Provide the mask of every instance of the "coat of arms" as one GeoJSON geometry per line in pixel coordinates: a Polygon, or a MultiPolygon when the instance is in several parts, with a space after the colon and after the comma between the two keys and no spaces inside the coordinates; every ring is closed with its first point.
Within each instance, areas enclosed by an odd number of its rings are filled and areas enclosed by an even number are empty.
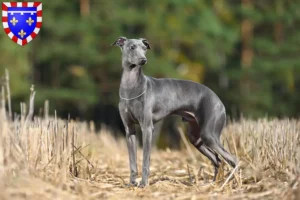
{"type": "Polygon", "coordinates": [[[2,2],[2,21],[5,33],[16,43],[22,46],[26,45],[36,37],[40,30],[42,23],[42,2],[2,2]]]}

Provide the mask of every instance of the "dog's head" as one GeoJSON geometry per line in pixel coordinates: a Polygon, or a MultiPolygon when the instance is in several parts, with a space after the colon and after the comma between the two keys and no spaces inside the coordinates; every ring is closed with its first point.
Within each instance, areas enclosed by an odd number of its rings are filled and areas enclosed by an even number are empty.
{"type": "Polygon", "coordinates": [[[122,62],[131,66],[141,65],[145,65],[147,62],[146,54],[147,50],[147,49],[151,49],[150,46],[149,42],[145,39],[144,38],[136,39],[128,39],[125,37],[120,37],[111,45],[115,46],[119,46],[121,48],[122,54],[122,62]]]}

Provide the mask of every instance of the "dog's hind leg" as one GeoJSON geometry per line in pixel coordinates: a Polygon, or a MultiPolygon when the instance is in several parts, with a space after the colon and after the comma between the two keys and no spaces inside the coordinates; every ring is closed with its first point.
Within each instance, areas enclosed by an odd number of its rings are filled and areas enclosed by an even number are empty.
{"type": "Polygon", "coordinates": [[[189,129],[189,133],[188,135],[191,142],[198,151],[199,151],[211,161],[214,166],[215,170],[214,172],[214,176],[213,180],[215,181],[218,173],[218,171],[221,161],[217,154],[216,153],[211,151],[208,147],[204,145],[202,140],[200,137],[200,128],[197,122],[195,121],[189,121],[190,126],[189,129]]]}
{"type": "Polygon", "coordinates": [[[202,123],[203,127],[201,131],[200,136],[203,140],[203,143],[210,149],[215,152],[219,154],[233,167],[235,167],[237,162],[235,157],[225,150],[221,144],[219,140],[220,135],[225,123],[226,118],[225,117],[225,113],[221,113],[220,115],[211,117],[202,123]]]}
{"type": "Polygon", "coordinates": [[[216,181],[216,178],[218,174],[219,169],[221,162],[220,158],[218,156],[215,152],[213,152],[207,147],[203,144],[198,148],[197,148],[200,152],[211,160],[213,165],[214,165],[214,174],[213,181],[216,181]]]}

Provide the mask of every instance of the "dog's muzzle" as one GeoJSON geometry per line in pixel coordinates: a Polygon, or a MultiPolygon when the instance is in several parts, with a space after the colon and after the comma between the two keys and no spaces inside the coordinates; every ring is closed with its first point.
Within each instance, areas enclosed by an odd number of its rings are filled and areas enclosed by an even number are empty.
{"type": "Polygon", "coordinates": [[[148,59],[144,58],[140,60],[140,65],[145,65],[147,62],[147,60],[148,59]]]}

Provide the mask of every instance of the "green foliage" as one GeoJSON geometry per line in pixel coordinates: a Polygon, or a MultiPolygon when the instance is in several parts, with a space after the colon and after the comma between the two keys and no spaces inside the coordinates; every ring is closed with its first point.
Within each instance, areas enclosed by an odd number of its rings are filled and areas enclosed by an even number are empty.
{"type": "Polygon", "coordinates": [[[249,116],[257,117],[267,114],[281,116],[299,116],[299,104],[300,100],[299,89],[300,59],[298,55],[300,51],[299,27],[300,17],[299,13],[300,3],[295,0],[285,2],[281,0],[253,1],[250,7],[243,6],[237,1],[213,0],[189,0],[185,1],[177,0],[153,0],[143,1],[137,0],[109,1],[83,0],[79,1],[52,0],[43,2],[43,23],[41,31],[36,39],[24,47],[20,47],[12,42],[4,33],[0,31],[0,70],[4,72],[4,68],[8,68],[10,72],[13,99],[26,100],[29,86],[34,83],[37,91],[37,103],[40,108],[45,99],[49,99],[58,111],[63,110],[71,104],[85,115],[99,103],[117,105],[119,84],[121,72],[121,58],[120,51],[110,45],[118,36],[125,36],[129,38],[138,38],[143,37],[148,39],[153,50],[148,52],[149,63],[145,67],[145,73],[150,76],[163,77],[183,78],[204,83],[213,89],[223,100],[230,114],[237,116],[237,112],[249,116]],[[243,68],[241,64],[242,38],[241,25],[244,19],[249,19],[253,27],[253,37],[249,44],[254,54],[251,67],[247,69],[243,68]],[[81,12],[82,2],[90,6],[86,15],[81,12]]]}

